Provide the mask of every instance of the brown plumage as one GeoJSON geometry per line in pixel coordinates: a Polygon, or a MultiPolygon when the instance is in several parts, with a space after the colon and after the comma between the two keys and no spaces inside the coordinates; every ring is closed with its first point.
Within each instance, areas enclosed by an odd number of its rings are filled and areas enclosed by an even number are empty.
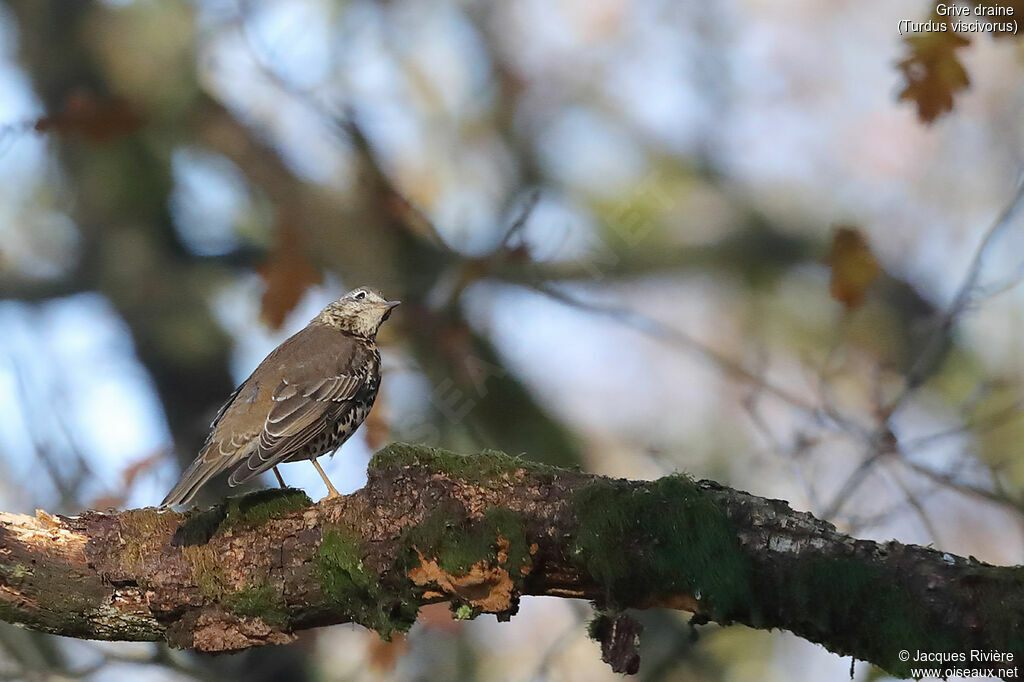
{"type": "Polygon", "coordinates": [[[198,457],[163,501],[161,508],[187,503],[205,483],[218,474],[233,468],[228,481],[233,487],[286,462],[310,459],[320,473],[333,497],[338,494],[316,461],[316,457],[339,448],[361,424],[373,405],[380,383],[380,357],[375,344],[376,331],[398,303],[386,301],[378,292],[364,287],[356,289],[329,305],[303,329],[279,345],[234,392],[215,417],[209,435],[198,457]]]}

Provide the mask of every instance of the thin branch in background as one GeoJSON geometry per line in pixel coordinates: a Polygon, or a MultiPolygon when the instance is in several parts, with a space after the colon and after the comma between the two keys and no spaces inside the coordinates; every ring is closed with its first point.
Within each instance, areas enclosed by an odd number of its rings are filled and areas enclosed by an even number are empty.
{"type": "Polygon", "coordinates": [[[571,623],[563,632],[552,638],[550,644],[545,650],[533,672],[528,679],[535,680],[544,680],[550,678],[551,668],[556,661],[563,656],[569,644],[579,638],[583,630],[582,626],[591,610],[575,602],[568,603],[573,610],[571,623]]]}
{"type": "MultiPolygon", "coordinates": [[[[868,514],[844,516],[844,530],[853,533],[863,533],[870,529],[878,528],[883,525],[892,522],[894,518],[913,512],[914,508],[908,499],[904,498],[876,512],[868,514]]],[[[929,484],[924,488],[915,492],[919,502],[923,496],[930,496],[941,490],[940,486],[933,484],[929,484]]],[[[933,540],[928,544],[935,544],[933,540]]]]}
{"type": "Polygon", "coordinates": [[[383,183],[391,194],[402,203],[403,213],[409,225],[422,229],[414,234],[425,233],[429,235],[434,246],[450,251],[445,240],[435,224],[402,193],[397,188],[382,167],[369,141],[361,127],[356,123],[354,110],[347,106],[341,108],[344,114],[332,110],[330,106],[318,100],[313,92],[300,88],[280,75],[263,56],[266,49],[252,33],[243,10],[232,22],[240,36],[250,57],[261,74],[284,94],[299,102],[339,135],[345,137],[359,153],[362,159],[368,163],[379,181],[383,183]]]}
{"type": "Polygon", "coordinates": [[[957,428],[931,434],[903,443],[899,443],[886,448],[873,448],[841,486],[831,503],[820,513],[825,519],[836,515],[867,478],[873,468],[882,462],[887,455],[927,478],[940,483],[945,487],[958,491],[968,496],[978,497],[1010,508],[1024,514],[1024,502],[1012,499],[1005,491],[985,489],[957,481],[956,473],[940,473],[914,462],[908,458],[907,454],[918,451],[941,440],[961,435],[970,431],[981,432],[997,428],[1018,416],[1024,401],[1017,401],[993,414],[957,428]]]}
{"type": "Polygon", "coordinates": [[[905,467],[946,488],[1011,509],[1024,515],[1024,501],[1011,498],[1003,492],[988,489],[961,481],[955,475],[936,471],[926,466],[905,458],[897,460],[905,467]]]}
{"type": "Polygon", "coordinates": [[[6,155],[14,146],[20,137],[30,132],[34,129],[36,123],[36,119],[28,120],[4,125],[0,127],[0,158],[6,155]]]}
{"type": "MultiPolygon", "coordinates": [[[[648,336],[692,351],[709,360],[727,374],[735,376],[748,382],[762,391],[784,401],[818,422],[822,421],[823,415],[819,409],[798,396],[769,382],[765,378],[750,371],[736,361],[723,355],[681,331],[663,323],[623,307],[584,301],[546,283],[538,283],[529,288],[535,291],[571,307],[601,315],[648,336]]],[[[528,286],[515,281],[519,286],[528,286]]]]}
{"type": "Polygon", "coordinates": [[[901,449],[905,452],[913,452],[941,441],[968,433],[984,433],[998,428],[1008,423],[1021,415],[1021,411],[1024,407],[1024,399],[1020,399],[991,414],[975,420],[967,420],[960,426],[917,437],[901,444],[901,449]]]}
{"type": "Polygon", "coordinates": [[[885,457],[893,454],[893,450],[872,449],[861,461],[841,485],[832,499],[819,514],[823,518],[830,519],[840,512],[843,507],[872,472],[875,466],[882,461],[885,457]]]}
{"type": "Polygon", "coordinates": [[[770,443],[770,451],[774,456],[782,458],[791,468],[795,477],[801,485],[809,508],[815,509],[819,507],[818,495],[806,474],[801,458],[809,443],[802,433],[798,432],[792,446],[787,446],[774,434],[758,408],[756,394],[741,402],[742,409],[751,421],[754,427],[770,443]]]}
{"type": "Polygon", "coordinates": [[[529,192],[517,216],[505,230],[498,244],[490,255],[479,259],[462,259],[446,272],[440,275],[429,292],[427,299],[433,309],[438,310],[452,306],[470,285],[489,275],[504,261],[510,258],[515,250],[511,248],[511,242],[527,223],[539,201],[540,192],[537,188],[529,192]]]}
{"type": "Polygon", "coordinates": [[[45,471],[51,481],[58,496],[58,505],[62,508],[73,508],[77,499],[77,490],[63,478],[61,467],[54,458],[50,444],[44,442],[39,432],[32,424],[37,421],[32,415],[27,414],[33,401],[28,381],[25,376],[24,370],[14,358],[10,358],[10,362],[18,390],[19,402],[25,415],[25,427],[33,446],[35,457],[45,471]]]}
{"type": "MultiPolygon", "coordinates": [[[[907,461],[902,450],[896,447],[889,422],[892,416],[923,381],[935,362],[953,325],[967,309],[974,299],[986,256],[992,244],[1012,223],[1024,201],[1024,178],[1021,179],[1011,200],[984,236],[975,252],[965,277],[950,305],[937,321],[931,333],[904,377],[903,389],[887,404],[881,405],[876,409],[877,427],[866,442],[872,444],[871,451],[845,481],[832,501],[821,513],[826,518],[831,518],[857,490],[866,479],[872,468],[882,461],[885,455],[893,455],[902,461],[907,461]]],[[[965,489],[965,493],[977,495],[979,491],[965,489]]],[[[1005,413],[1001,418],[1011,418],[1011,414],[1005,413]]],[[[934,442],[935,434],[926,438],[934,442]]]]}
{"type": "MultiPolygon", "coordinates": [[[[883,469],[879,472],[901,490],[907,505],[912,509],[933,544],[943,545],[942,537],[937,527],[932,521],[919,494],[906,484],[896,472],[883,469]]],[[[935,491],[935,486],[928,491],[921,494],[929,494],[935,491]]]]}
{"type": "MultiPolygon", "coordinates": [[[[993,288],[982,287],[978,282],[980,278],[985,259],[999,238],[1009,230],[1024,203],[1024,173],[1018,180],[1016,193],[984,237],[972,261],[967,277],[954,303],[961,311],[977,301],[991,298],[1010,290],[1020,283],[1024,270],[1024,261],[1017,269],[1016,274],[1001,285],[993,288]]],[[[954,316],[960,311],[954,310],[954,316]]]]}
{"type": "Polygon", "coordinates": [[[1022,177],[1012,198],[983,237],[976,250],[966,274],[950,305],[936,322],[932,332],[904,377],[904,389],[886,406],[885,415],[890,417],[926,377],[941,351],[948,333],[956,321],[972,302],[978,292],[977,284],[982,272],[986,257],[993,243],[1012,223],[1024,202],[1024,177],[1022,177]]]}
{"type": "MultiPolygon", "coordinates": [[[[18,386],[19,402],[25,413],[25,428],[32,442],[36,457],[46,471],[58,495],[59,508],[73,508],[80,505],[80,493],[83,485],[94,480],[95,476],[85,454],[79,445],[73,429],[69,428],[64,416],[70,408],[64,399],[65,391],[52,390],[52,396],[45,400],[50,409],[44,411],[33,409],[35,404],[24,367],[11,355],[10,364],[18,386]],[[50,433],[57,430],[62,436],[62,445],[59,456],[53,443],[45,441],[40,434],[41,411],[52,418],[54,429],[46,429],[50,433]],[[74,467],[67,466],[67,460],[74,462],[74,467]]],[[[52,360],[46,365],[51,367],[56,365],[52,360]]]]}
{"type": "Polygon", "coordinates": [[[511,250],[511,241],[525,226],[536,207],[540,198],[540,189],[534,188],[529,191],[517,216],[511,223],[500,240],[499,245],[492,256],[492,258],[501,256],[511,250]]]}

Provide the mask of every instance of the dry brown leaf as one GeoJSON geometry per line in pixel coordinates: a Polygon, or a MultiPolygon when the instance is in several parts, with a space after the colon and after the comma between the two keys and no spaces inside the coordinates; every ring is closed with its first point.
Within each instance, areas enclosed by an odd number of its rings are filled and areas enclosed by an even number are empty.
{"type": "Polygon", "coordinates": [[[830,295],[850,310],[857,308],[863,303],[866,290],[879,274],[880,267],[872,252],[866,239],[860,231],[852,227],[840,227],[834,235],[827,261],[831,268],[830,295]]]}
{"type": "Polygon", "coordinates": [[[399,659],[409,651],[409,644],[406,636],[401,633],[393,634],[391,642],[383,640],[374,632],[367,632],[367,661],[370,668],[378,673],[391,673],[395,668],[399,659]]]}
{"type": "Polygon", "coordinates": [[[912,54],[898,64],[906,79],[906,84],[898,98],[916,103],[919,120],[930,124],[940,115],[953,109],[953,96],[959,91],[968,87],[970,82],[967,72],[957,57],[956,50],[969,45],[970,40],[953,31],[944,17],[935,17],[932,21],[948,27],[946,31],[922,32],[907,36],[905,40],[912,54]]]}
{"type": "Polygon", "coordinates": [[[162,450],[157,450],[149,454],[128,464],[122,472],[123,486],[125,490],[130,491],[139,475],[147,473],[158,466],[166,460],[168,453],[162,450]]]}
{"type": "Polygon", "coordinates": [[[318,284],[322,281],[321,274],[310,262],[302,246],[301,233],[291,221],[279,221],[276,231],[274,246],[267,261],[258,269],[266,284],[261,303],[261,319],[265,324],[274,329],[280,328],[289,312],[295,307],[308,287],[318,284]]]}
{"type": "Polygon", "coordinates": [[[40,118],[35,122],[34,129],[39,132],[55,132],[79,137],[95,143],[102,143],[114,138],[133,133],[140,129],[146,120],[127,100],[121,98],[99,99],[86,92],[75,92],[67,98],[63,111],[57,114],[40,118]]]}
{"type": "Polygon", "coordinates": [[[135,483],[140,475],[150,472],[166,460],[168,453],[162,450],[157,450],[151,453],[131,462],[122,470],[121,475],[123,483],[118,492],[97,497],[90,502],[89,507],[95,509],[122,508],[133,489],[135,483]]]}

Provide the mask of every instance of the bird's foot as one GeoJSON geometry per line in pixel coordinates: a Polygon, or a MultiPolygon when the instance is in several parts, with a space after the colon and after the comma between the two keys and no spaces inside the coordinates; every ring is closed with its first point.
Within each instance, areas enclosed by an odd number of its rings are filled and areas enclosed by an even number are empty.
{"type": "Polygon", "coordinates": [[[330,500],[338,498],[343,496],[336,490],[333,489],[328,493],[329,494],[317,502],[320,503],[330,500]]]}
{"type": "Polygon", "coordinates": [[[330,481],[321,467],[315,458],[310,460],[324,481],[330,493],[320,502],[342,496],[340,494],[330,481]]]}

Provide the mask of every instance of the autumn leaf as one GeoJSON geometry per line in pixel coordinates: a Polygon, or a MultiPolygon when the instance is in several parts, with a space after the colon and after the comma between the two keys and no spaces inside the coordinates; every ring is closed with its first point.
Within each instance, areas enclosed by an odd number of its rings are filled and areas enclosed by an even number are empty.
{"type": "MultiPolygon", "coordinates": [[[[959,91],[968,87],[970,82],[967,72],[957,57],[956,50],[971,44],[968,39],[950,29],[945,31],[936,31],[916,33],[905,38],[912,54],[898,64],[906,79],[906,84],[898,98],[916,103],[919,120],[930,124],[940,115],[953,109],[953,96],[959,91]]],[[[932,22],[949,27],[945,18],[936,18],[932,22]]]]}
{"type": "Polygon", "coordinates": [[[94,143],[102,143],[114,138],[136,132],[144,124],[145,119],[128,101],[121,98],[100,99],[84,92],[76,92],[69,96],[62,111],[56,114],[39,118],[34,125],[36,132],[55,132],[73,136],[77,136],[94,143]]]}
{"type": "Polygon", "coordinates": [[[122,484],[117,493],[105,495],[93,499],[88,507],[95,509],[120,508],[124,505],[140,475],[147,474],[167,460],[168,453],[161,449],[153,452],[139,459],[128,463],[121,473],[122,484]]]}
{"type": "Polygon", "coordinates": [[[378,673],[390,673],[394,670],[400,658],[408,652],[410,647],[406,636],[400,633],[393,634],[391,641],[382,640],[380,636],[370,631],[367,635],[367,662],[370,669],[378,673]]]}
{"type": "Polygon", "coordinates": [[[302,246],[301,233],[291,221],[279,221],[276,231],[274,246],[267,261],[260,267],[259,273],[267,284],[261,302],[261,319],[265,324],[274,329],[280,328],[289,312],[295,307],[308,287],[318,284],[322,281],[321,274],[310,262],[302,246]]]}
{"type": "Polygon", "coordinates": [[[862,233],[854,227],[840,227],[834,235],[827,261],[831,268],[830,295],[845,306],[847,310],[852,310],[862,305],[866,290],[879,274],[880,267],[862,233]]]}

